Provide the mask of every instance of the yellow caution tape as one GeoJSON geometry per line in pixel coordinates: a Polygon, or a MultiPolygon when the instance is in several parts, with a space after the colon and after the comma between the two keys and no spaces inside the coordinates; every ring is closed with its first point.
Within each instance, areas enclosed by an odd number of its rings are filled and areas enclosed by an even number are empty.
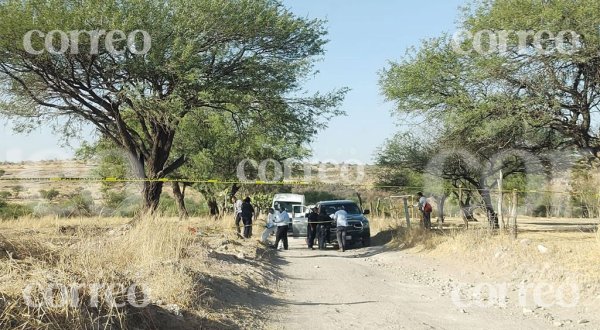
{"type": "MultiPolygon", "coordinates": [[[[91,182],[126,183],[160,182],[165,183],[169,182],[192,183],[219,184],[262,185],[316,186],[325,185],[356,187],[368,187],[374,189],[392,189],[415,190],[422,190],[424,187],[417,187],[355,183],[320,182],[316,181],[264,181],[260,180],[252,181],[221,180],[215,179],[192,179],[188,178],[182,179],[160,178],[129,178],[107,177],[102,178],[98,177],[6,177],[0,177],[0,182],[5,181],[16,182],[20,181],[57,182],[76,182],[80,181],[91,182]]],[[[563,194],[581,193],[583,192],[569,191],[533,190],[502,190],[502,193],[540,193],[563,194]]],[[[470,188],[456,188],[452,191],[479,191],[482,189],[470,188]]],[[[489,189],[489,192],[494,194],[498,193],[498,189],[489,189]]],[[[600,193],[593,196],[600,197],[600,193]]]]}

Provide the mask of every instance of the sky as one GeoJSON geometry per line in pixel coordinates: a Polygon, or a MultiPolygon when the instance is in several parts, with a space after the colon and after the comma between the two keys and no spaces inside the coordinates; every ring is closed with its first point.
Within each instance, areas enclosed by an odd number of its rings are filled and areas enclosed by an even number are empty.
{"type": "MultiPolygon", "coordinates": [[[[309,91],[329,91],[346,86],[351,89],[340,108],[348,115],[336,118],[329,122],[328,128],[320,132],[312,144],[313,154],[311,161],[358,163],[373,163],[373,157],[378,147],[398,131],[412,129],[410,123],[400,123],[398,118],[391,115],[393,104],[385,101],[378,86],[379,72],[387,66],[389,60],[396,61],[401,60],[409,46],[419,46],[421,40],[437,36],[444,32],[453,32],[457,29],[455,23],[459,13],[458,9],[466,0],[426,0],[422,1],[402,0],[285,0],[284,4],[296,14],[303,17],[327,19],[328,37],[325,54],[315,67],[319,72],[315,77],[307,81],[305,87],[309,91]]],[[[0,119],[0,161],[16,161],[72,158],[74,151],[73,146],[63,147],[64,142],[47,127],[37,129],[29,134],[15,134],[5,120],[0,119]]],[[[71,141],[71,145],[77,146],[76,141],[71,141]]]]}

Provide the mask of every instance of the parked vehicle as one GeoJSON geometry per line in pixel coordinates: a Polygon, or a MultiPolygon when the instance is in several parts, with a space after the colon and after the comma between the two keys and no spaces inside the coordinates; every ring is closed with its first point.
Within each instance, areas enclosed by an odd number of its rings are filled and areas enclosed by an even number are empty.
{"type": "Polygon", "coordinates": [[[275,194],[272,203],[272,207],[281,210],[285,209],[290,216],[289,231],[294,236],[307,236],[306,221],[306,217],[305,196],[301,194],[281,193],[283,194],[275,194]],[[301,223],[304,223],[303,229],[301,223]]]}
{"type": "MultiPolygon", "coordinates": [[[[317,207],[324,208],[327,214],[330,215],[341,209],[343,206],[348,214],[348,223],[346,235],[346,242],[350,245],[361,243],[363,247],[370,246],[371,239],[369,222],[365,215],[369,214],[370,210],[362,210],[354,201],[348,200],[334,200],[332,201],[322,201],[317,203],[317,207]]],[[[328,243],[335,245],[337,245],[336,234],[337,230],[336,226],[332,226],[328,243]]]]}

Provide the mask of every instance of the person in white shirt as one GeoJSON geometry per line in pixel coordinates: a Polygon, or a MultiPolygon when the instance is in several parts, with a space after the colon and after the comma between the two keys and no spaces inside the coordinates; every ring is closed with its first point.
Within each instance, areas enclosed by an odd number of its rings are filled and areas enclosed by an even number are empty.
{"type": "Polygon", "coordinates": [[[288,231],[288,225],[290,218],[287,212],[284,208],[280,213],[278,217],[276,217],[275,222],[276,228],[277,226],[276,233],[276,239],[274,247],[277,248],[280,241],[282,241],[284,250],[288,250],[288,239],[287,235],[288,231]]]}
{"type": "Polygon", "coordinates": [[[262,234],[261,240],[263,244],[268,244],[268,238],[271,234],[275,233],[276,229],[275,221],[279,216],[279,212],[273,209],[274,208],[270,208],[269,207],[267,220],[266,227],[262,234]]]}
{"type": "Polygon", "coordinates": [[[238,235],[242,235],[241,234],[240,222],[242,221],[242,200],[241,200],[234,196],[232,196],[232,200],[234,208],[234,214],[235,224],[237,231],[238,235]]]}
{"type": "Polygon", "coordinates": [[[336,220],[336,226],[337,228],[336,233],[340,252],[344,252],[346,247],[346,240],[345,242],[346,237],[347,217],[347,213],[343,205],[340,210],[331,215],[332,219],[336,220]]]}

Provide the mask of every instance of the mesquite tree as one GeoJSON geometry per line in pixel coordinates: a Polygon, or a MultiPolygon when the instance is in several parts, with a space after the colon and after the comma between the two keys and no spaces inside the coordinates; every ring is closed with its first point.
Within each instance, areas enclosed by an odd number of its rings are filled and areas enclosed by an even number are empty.
{"type": "Polygon", "coordinates": [[[15,120],[24,119],[29,122],[44,123],[62,116],[67,124],[61,133],[68,134],[78,127],[73,123],[93,124],[101,135],[127,151],[141,166],[139,176],[150,179],[143,184],[143,209],[152,212],[157,208],[163,185],[158,179],[166,177],[185,163],[187,154],[171,155],[180,122],[187,116],[221,113],[229,115],[234,121],[251,113],[262,113],[281,118],[300,118],[308,121],[336,114],[335,108],[344,95],[343,91],[311,95],[300,93],[300,82],[310,73],[313,61],[323,53],[325,31],[322,21],[296,17],[278,2],[270,0],[200,0],[150,0],[146,1],[124,0],[91,1],[57,0],[48,1],[26,0],[8,0],[0,3],[0,88],[3,95],[0,99],[0,111],[15,120]]]}

